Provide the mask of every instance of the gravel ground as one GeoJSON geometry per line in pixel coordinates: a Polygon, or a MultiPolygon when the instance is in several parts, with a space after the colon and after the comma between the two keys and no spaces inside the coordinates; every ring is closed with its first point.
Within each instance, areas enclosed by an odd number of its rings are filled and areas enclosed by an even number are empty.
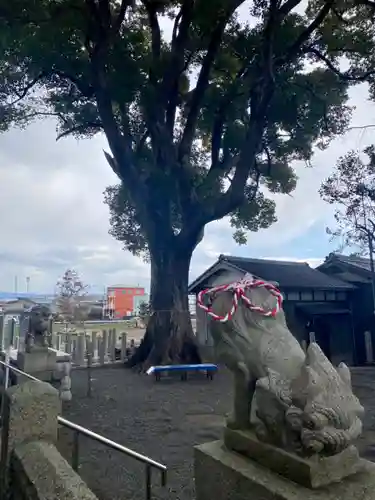
{"type": "MultiPolygon", "coordinates": [[[[224,417],[231,409],[231,377],[223,368],[211,382],[202,377],[192,377],[188,382],[182,382],[178,379],[166,379],[156,384],[152,377],[137,374],[120,367],[94,369],[93,396],[87,398],[87,371],[78,369],[72,373],[73,401],[65,407],[63,413],[65,417],[92,430],[165,464],[168,468],[168,484],[166,489],[159,487],[159,475],[157,471],[153,472],[153,499],[194,500],[193,464],[193,445],[219,438],[224,417]]],[[[80,474],[100,500],[141,500],[145,498],[143,465],[84,437],[80,440],[80,474]]],[[[375,369],[356,369],[353,374],[353,384],[356,392],[366,407],[365,432],[359,444],[362,454],[375,461],[375,400],[373,392],[375,376],[375,369]]],[[[60,432],[60,451],[70,460],[73,433],[63,427],[60,432]]]]}

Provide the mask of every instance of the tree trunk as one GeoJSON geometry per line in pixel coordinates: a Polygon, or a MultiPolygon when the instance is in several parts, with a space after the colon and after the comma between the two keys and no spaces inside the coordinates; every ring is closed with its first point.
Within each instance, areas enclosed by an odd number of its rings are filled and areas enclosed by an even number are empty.
{"type": "Polygon", "coordinates": [[[192,328],[189,309],[188,292],[189,267],[194,246],[177,251],[165,245],[163,249],[159,249],[151,254],[151,313],[144,337],[139,347],[126,364],[129,368],[137,366],[144,370],[153,365],[170,364],[200,363],[201,359],[192,328]]]}

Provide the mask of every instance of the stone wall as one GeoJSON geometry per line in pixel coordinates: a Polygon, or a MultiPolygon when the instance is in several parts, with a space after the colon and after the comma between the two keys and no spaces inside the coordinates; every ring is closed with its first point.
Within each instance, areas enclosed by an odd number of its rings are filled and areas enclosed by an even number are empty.
{"type": "Polygon", "coordinates": [[[58,423],[57,418],[61,410],[61,404],[57,390],[47,383],[30,381],[9,388],[4,395],[4,419],[1,431],[1,459],[0,463],[1,479],[1,492],[9,493],[0,497],[12,500],[36,500],[40,499],[79,500],[97,500],[96,497],[60,454],[55,446],[57,438],[58,423]]]}
{"type": "Polygon", "coordinates": [[[41,441],[35,441],[16,447],[11,456],[9,473],[10,477],[10,482],[9,486],[11,493],[11,500],[31,500],[48,499],[71,500],[75,499],[86,500],[96,500],[96,496],[91,492],[81,478],[72,469],[53,444],[41,441]]]}

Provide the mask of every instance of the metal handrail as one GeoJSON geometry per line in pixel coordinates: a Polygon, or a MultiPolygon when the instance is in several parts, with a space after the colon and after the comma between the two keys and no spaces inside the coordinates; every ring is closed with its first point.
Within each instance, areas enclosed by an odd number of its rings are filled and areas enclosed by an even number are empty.
{"type": "MultiPolygon", "coordinates": [[[[151,471],[153,467],[161,472],[161,486],[166,486],[167,478],[167,467],[164,465],[146,456],[132,450],[120,444],[90,430],[66,419],[59,416],[57,418],[59,424],[74,431],[74,438],[72,456],[72,468],[77,472],[79,468],[79,435],[81,434],[110,448],[118,451],[146,465],[145,466],[146,500],[151,500],[152,489],[151,482],[151,471]]],[[[5,362],[0,360],[0,365],[5,366],[5,389],[8,389],[9,377],[9,369],[34,381],[41,382],[41,380],[5,362]]]]}

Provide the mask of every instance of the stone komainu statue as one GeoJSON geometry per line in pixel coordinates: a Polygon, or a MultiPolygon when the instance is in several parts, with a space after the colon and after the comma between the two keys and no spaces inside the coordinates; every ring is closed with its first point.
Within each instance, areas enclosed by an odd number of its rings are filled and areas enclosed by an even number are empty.
{"type": "Polygon", "coordinates": [[[44,305],[34,305],[29,312],[29,325],[26,337],[26,349],[29,353],[34,347],[51,347],[51,320],[52,316],[49,307],[44,305]]]}
{"type": "Polygon", "coordinates": [[[339,453],[350,445],[361,433],[363,408],[352,391],[350,372],[347,366],[342,363],[335,369],[317,344],[311,343],[306,354],[287,326],[282,306],[281,294],[272,284],[253,279],[250,274],[238,283],[223,285],[201,292],[197,302],[213,319],[210,323],[210,329],[218,356],[234,374],[234,405],[233,416],[226,426],[240,430],[254,430],[258,439],[305,456],[318,454],[327,456],[339,453]]]}

